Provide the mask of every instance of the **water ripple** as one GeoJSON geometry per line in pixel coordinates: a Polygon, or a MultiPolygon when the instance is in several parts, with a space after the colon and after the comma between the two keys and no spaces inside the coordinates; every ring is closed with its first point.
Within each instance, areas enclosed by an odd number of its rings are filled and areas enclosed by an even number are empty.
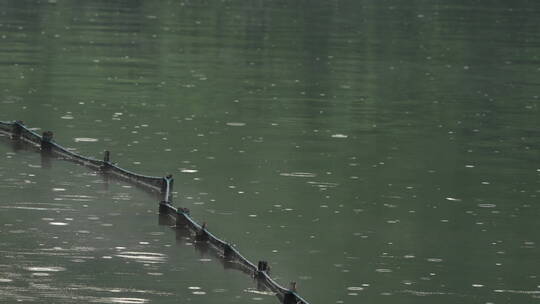
{"type": "Polygon", "coordinates": [[[422,291],[408,290],[404,290],[401,292],[411,294],[417,296],[423,296],[440,295],[451,295],[452,293],[441,292],[435,291],[422,291]]]}
{"type": "Polygon", "coordinates": [[[48,267],[44,266],[45,267],[25,267],[26,270],[36,272],[57,272],[64,271],[67,269],[63,267],[56,267],[52,266],[48,267]]]}
{"type": "Polygon", "coordinates": [[[149,301],[148,299],[138,298],[133,298],[113,297],[109,297],[105,298],[100,298],[92,300],[92,303],[120,303],[135,304],[148,303],[149,301]]]}
{"type": "Polygon", "coordinates": [[[135,260],[139,262],[148,263],[162,263],[166,261],[167,256],[163,254],[158,253],[144,252],[139,252],[125,251],[115,255],[115,256],[127,259],[131,259],[135,260]]]}
{"type": "Polygon", "coordinates": [[[318,176],[314,173],[304,172],[291,172],[289,173],[280,173],[281,176],[292,177],[297,177],[310,178],[318,176]]]}

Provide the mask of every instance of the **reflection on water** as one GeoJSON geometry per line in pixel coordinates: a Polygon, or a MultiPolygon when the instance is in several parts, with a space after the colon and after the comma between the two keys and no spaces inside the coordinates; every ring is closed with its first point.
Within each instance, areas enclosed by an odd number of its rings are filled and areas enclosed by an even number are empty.
{"type": "MultiPolygon", "coordinates": [[[[86,184],[90,176],[78,173],[87,169],[55,160],[50,169],[35,168],[29,173],[35,176],[37,186],[9,188],[8,197],[24,198],[25,194],[30,197],[38,193],[40,198],[36,203],[23,202],[22,205],[30,205],[74,208],[8,208],[0,212],[2,218],[0,250],[0,295],[3,300],[46,303],[70,303],[74,301],[89,303],[145,303],[152,302],[175,303],[181,298],[191,302],[205,303],[210,299],[229,298],[231,303],[245,298],[243,288],[252,281],[249,277],[236,272],[224,273],[220,267],[218,272],[212,259],[199,257],[193,250],[180,250],[175,246],[174,233],[168,226],[155,225],[156,209],[151,212],[148,208],[157,207],[152,196],[137,189],[125,188],[123,183],[110,183],[110,191],[97,191],[102,185],[94,184],[86,189],[72,186],[78,184],[86,184]],[[51,203],[60,192],[67,197],[91,198],[84,201],[72,200],[68,203],[51,203]],[[188,292],[178,292],[178,278],[191,285],[199,288],[188,292]],[[119,202],[112,195],[121,190],[128,195],[140,198],[119,202]],[[103,221],[115,222],[115,230],[103,221]],[[68,230],[58,230],[67,225],[68,230]],[[190,299],[191,295],[201,300],[190,299]],[[76,171],[76,175],[65,175],[76,171]]],[[[38,154],[22,152],[22,159],[40,158],[38,154]]],[[[15,166],[19,163],[14,161],[10,163],[15,166]]]]}
{"type": "Polygon", "coordinates": [[[281,176],[294,177],[304,177],[309,178],[316,177],[317,175],[313,173],[301,172],[293,172],[289,173],[280,173],[281,176]]]}
{"type": "Polygon", "coordinates": [[[49,222],[50,225],[57,226],[66,226],[69,224],[65,222],[49,222]]]}
{"type": "Polygon", "coordinates": [[[123,251],[119,253],[114,256],[127,259],[132,259],[142,263],[162,263],[166,262],[166,256],[162,254],[158,253],[138,252],[123,251]]]}
{"type": "MultiPolygon", "coordinates": [[[[112,161],[133,170],[154,175],[175,173],[176,201],[253,260],[268,260],[279,283],[298,280],[300,293],[315,303],[472,303],[525,302],[536,299],[538,256],[539,127],[538,93],[539,49],[537,1],[491,3],[410,1],[267,1],[163,1],[157,6],[145,1],[81,3],[76,1],[5,1],[0,7],[0,120],[21,119],[38,131],[53,130],[58,141],[83,154],[101,158],[103,150],[111,150],[112,161]]],[[[168,227],[155,225],[155,198],[81,168],[29,153],[22,145],[0,135],[0,295],[2,299],[53,303],[80,301],[221,302],[275,302],[272,298],[250,293],[244,274],[216,267],[216,259],[179,232],[172,234],[168,227]],[[23,267],[64,267],[60,272],[26,271],[23,267]],[[96,289],[65,291],[74,282],[96,289]],[[138,294],[127,287],[156,292],[147,296],[138,294]]]]}
{"type": "Polygon", "coordinates": [[[48,211],[72,211],[75,209],[69,208],[69,205],[68,205],[41,203],[19,202],[21,203],[14,203],[16,204],[12,206],[6,205],[8,206],[0,206],[0,208],[9,209],[20,209],[27,210],[48,211]],[[49,207],[44,207],[46,206],[51,206],[49,207]]]}
{"type": "Polygon", "coordinates": [[[25,269],[29,271],[46,272],[52,272],[65,271],[66,269],[62,267],[25,267],[25,269]]]}
{"type": "Polygon", "coordinates": [[[91,301],[94,303],[120,303],[137,304],[150,302],[146,299],[138,298],[121,298],[112,297],[108,298],[101,298],[93,300],[91,301]]]}

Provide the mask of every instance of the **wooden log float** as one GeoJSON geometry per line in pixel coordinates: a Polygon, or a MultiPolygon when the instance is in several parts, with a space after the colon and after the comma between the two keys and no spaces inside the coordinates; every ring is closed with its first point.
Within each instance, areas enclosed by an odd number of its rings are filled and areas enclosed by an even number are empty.
{"type": "Polygon", "coordinates": [[[41,150],[46,152],[50,152],[52,149],[53,132],[51,131],[46,131],[42,133],[41,146],[41,150]]]}

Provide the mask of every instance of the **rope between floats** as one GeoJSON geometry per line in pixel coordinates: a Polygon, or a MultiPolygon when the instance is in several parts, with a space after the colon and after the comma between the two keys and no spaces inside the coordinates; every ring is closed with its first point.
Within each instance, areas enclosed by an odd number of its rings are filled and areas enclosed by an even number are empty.
{"type": "Polygon", "coordinates": [[[110,161],[110,151],[105,151],[103,160],[87,157],[74,152],[60,145],[53,140],[53,132],[45,131],[40,135],[24,125],[22,121],[5,122],[0,120],[0,132],[10,135],[13,140],[21,141],[37,147],[43,155],[49,155],[72,161],[100,172],[111,175],[159,193],[161,197],[159,204],[159,213],[163,215],[169,215],[176,220],[176,229],[187,228],[195,233],[195,241],[210,244],[217,253],[227,262],[235,262],[242,271],[249,273],[261,283],[274,292],[280,301],[285,304],[310,304],[296,292],[296,283],[292,281],[290,289],[283,287],[270,277],[268,262],[261,260],[256,265],[243,256],[235,247],[219,238],[206,229],[206,223],[199,224],[192,218],[187,208],[173,207],[173,188],[174,180],[170,173],[164,177],[151,176],[139,174],[122,168],[110,161]]]}

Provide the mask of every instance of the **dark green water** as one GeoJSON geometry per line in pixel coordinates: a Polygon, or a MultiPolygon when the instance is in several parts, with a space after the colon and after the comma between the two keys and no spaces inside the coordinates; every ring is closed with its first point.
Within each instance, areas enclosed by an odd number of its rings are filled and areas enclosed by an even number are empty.
{"type": "MultiPolygon", "coordinates": [[[[128,169],[152,175],[175,174],[176,204],[188,207],[196,220],[208,222],[210,231],[234,243],[250,260],[269,260],[273,276],[284,285],[297,280],[300,294],[313,303],[540,303],[539,243],[540,215],[540,33],[540,3],[532,1],[226,1],[102,1],[89,2],[59,1],[3,1],[0,5],[0,120],[22,119],[29,126],[54,131],[57,141],[83,154],[99,157],[104,149],[112,150],[112,159],[128,169]]],[[[38,153],[15,149],[7,139],[0,137],[0,300],[6,302],[81,303],[277,303],[273,296],[254,292],[255,283],[243,273],[223,269],[221,264],[176,240],[174,231],[158,224],[156,198],[116,181],[107,186],[101,177],[75,165],[58,161],[43,167],[38,153]]]]}

